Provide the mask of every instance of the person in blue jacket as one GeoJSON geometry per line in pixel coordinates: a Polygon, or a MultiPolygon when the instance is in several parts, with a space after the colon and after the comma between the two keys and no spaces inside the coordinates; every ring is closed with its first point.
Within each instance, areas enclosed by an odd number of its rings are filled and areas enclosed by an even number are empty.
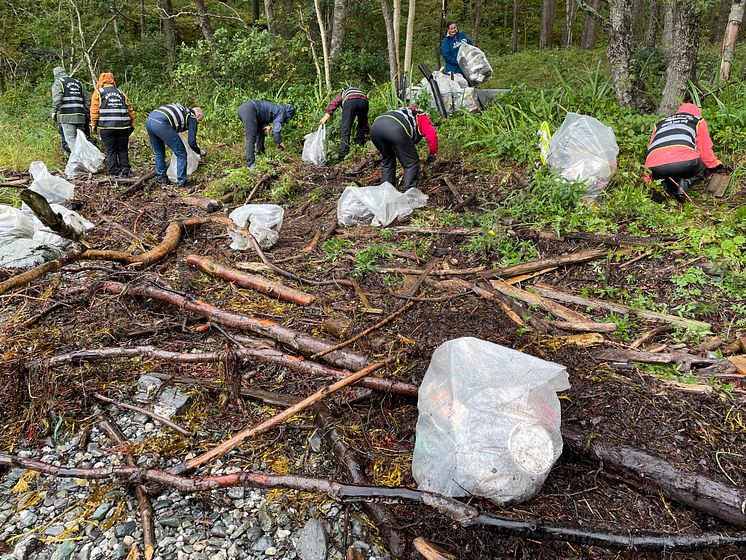
{"type": "Polygon", "coordinates": [[[296,106],[289,104],[278,104],[262,100],[250,100],[239,106],[238,111],[239,118],[243,124],[245,133],[246,166],[250,169],[255,168],[255,145],[257,154],[262,154],[265,148],[264,139],[266,135],[272,134],[275,142],[280,150],[285,150],[285,146],[282,140],[281,132],[282,126],[293,118],[296,112],[296,106]]]}
{"type": "Polygon", "coordinates": [[[465,42],[469,44],[473,44],[466,34],[458,31],[457,23],[453,22],[448,22],[447,27],[447,35],[442,39],[440,47],[441,53],[445,61],[445,72],[463,74],[461,69],[458,64],[457,59],[458,51],[462,43],[465,42]]]}

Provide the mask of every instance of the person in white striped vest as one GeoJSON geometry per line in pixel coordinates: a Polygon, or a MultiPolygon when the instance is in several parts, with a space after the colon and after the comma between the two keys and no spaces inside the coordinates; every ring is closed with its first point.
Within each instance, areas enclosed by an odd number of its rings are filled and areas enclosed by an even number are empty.
{"type": "Polygon", "coordinates": [[[61,125],[63,134],[69,148],[72,152],[75,148],[78,129],[85,131],[88,118],[90,103],[90,96],[77,79],[70,77],[62,67],[55,67],[53,71],[54,79],[51,90],[52,98],[52,119],[61,125]]]}
{"type": "Polygon", "coordinates": [[[357,144],[361,146],[365,144],[366,137],[370,132],[368,119],[369,107],[369,99],[362,90],[348,86],[331,101],[319,123],[323,125],[327,122],[338,107],[342,106],[341,139],[338,155],[339,162],[344,160],[349,152],[350,146],[350,139],[353,122],[357,118],[357,123],[355,139],[357,144]]]}
{"type": "Polygon", "coordinates": [[[109,176],[119,176],[128,177],[131,171],[128,153],[129,138],[134,129],[134,112],[127,96],[117,87],[112,73],[101,73],[91,98],[90,121],[94,131],[98,130],[105,147],[107,170],[109,176]]]}
{"type": "Polygon", "coordinates": [[[203,117],[203,110],[198,107],[189,108],[179,103],[171,103],[154,110],[147,116],[146,127],[154,154],[156,167],[156,178],[161,184],[168,185],[169,181],[166,174],[167,170],[165,159],[165,145],[169,146],[177,158],[177,186],[184,187],[187,182],[187,152],[178,133],[188,131],[187,145],[202,158],[206,153],[197,145],[196,138],[199,123],[203,117]]]}

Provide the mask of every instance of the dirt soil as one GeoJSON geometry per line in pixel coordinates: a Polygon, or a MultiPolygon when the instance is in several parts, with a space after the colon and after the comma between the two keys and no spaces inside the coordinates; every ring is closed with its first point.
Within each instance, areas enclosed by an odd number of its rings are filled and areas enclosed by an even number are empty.
{"type": "MultiPolygon", "coordinates": [[[[356,278],[367,302],[350,286],[305,286],[269,273],[262,273],[317,297],[307,308],[281,302],[203,274],[185,263],[188,254],[200,254],[239,267],[259,260],[253,251],[231,251],[225,228],[211,223],[187,231],[176,251],[145,271],[108,262],[80,261],[1,297],[0,325],[3,335],[0,370],[2,451],[39,446],[60,421],[72,435],[91,422],[95,403],[89,395],[96,389],[123,401],[140,376],[150,371],[222,381],[224,372],[220,364],[178,365],[139,359],[34,369],[28,365],[51,355],[83,348],[151,346],[176,351],[208,350],[226,352],[234,346],[230,336],[201,318],[156,302],[107,294],[101,288],[104,281],[159,284],[226,309],[277,321],[300,331],[333,339],[325,322],[330,317],[347,327],[342,340],[392,314],[417,276],[371,272],[355,278],[356,252],[375,245],[407,247],[377,259],[374,266],[421,269],[436,260],[435,269],[495,265],[488,259],[460,251],[468,236],[410,233],[390,229],[385,240],[378,228],[363,226],[335,229],[337,196],[348,183],[375,184],[380,175],[373,163],[360,160],[333,167],[290,166],[260,188],[252,202],[268,202],[281,181],[292,190],[279,242],[266,257],[297,275],[315,279],[356,278]],[[334,260],[325,242],[334,237],[348,242],[334,260]],[[52,311],[27,325],[22,324],[58,303],[52,311]],[[315,236],[321,240],[306,254],[315,236]]],[[[433,351],[444,341],[471,335],[567,366],[572,388],[561,396],[563,426],[611,444],[635,447],[668,460],[678,468],[743,488],[746,484],[746,408],[744,379],[728,378],[732,391],[714,392],[705,377],[683,387],[641,368],[616,369],[593,358],[594,347],[573,344],[563,332],[539,333],[518,328],[495,302],[429,279],[417,295],[438,300],[419,302],[391,323],[352,346],[373,359],[406,350],[398,366],[381,375],[416,384],[422,379],[433,351]]],[[[475,497],[469,503],[497,515],[601,532],[688,535],[738,532],[733,526],[667,498],[661,491],[566,449],[537,496],[525,503],[499,508],[475,497]]],[[[402,397],[350,390],[327,403],[335,425],[348,437],[372,484],[415,486],[410,469],[417,416],[416,402],[402,397]]],[[[746,558],[746,551],[729,547],[689,553],[614,551],[583,545],[502,536],[488,529],[464,528],[429,509],[393,505],[400,529],[408,542],[422,535],[459,558],[661,558],[684,559],[746,558]]],[[[181,201],[184,194],[152,185],[124,200],[115,199],[125,186],[84,183],[75,191],[80,213],[96,224],[89,241],[91,247],[141,253],[158,243],[170,221],[207,214],[181,201]]],[[[632,274],[639,290],[677,303],[666,278],[692,264],[663,246],[650,257],[634,261],[644,249],[546,273],[539,281],[573,292],[625,287],[632,274]]],[[[192,410],[179,421],[202,434],[197,438],[177,438],[138,446],[138,452],[174,458],[205,449],[225,438],[226,433],[265,419],[277,410],[247,400],[241,403],[195,387],[192,410]]],[[[442,179],[447,173],[464,200],[500,199],[509,189],[521,187],[521,173],[487,178],[460,162],[442,161],[425,170],[421,188],[430,196],[429,205],[453,208],[459,204],[442,179]]],[[[300,474],[345,479],[345,472],[304,472],[304,459],[310,413],[243,446],[230,459],[244,466],[269,453],[284,455],[283,469],[300,474]]],[[[304,397],[328,382],[275,366],[244,362],[240,367],[244,386],[304,397]]],[[[534,241],[542,259],[601,245],[585,241],[552,239],[527,229],[513,234],[534,241]]],[[[626,340],[606,334],[603,346],[619,347],[659,324],[636,319],[626,340]]],[[[716,309],[707,318],[716,334],[728,334],[732,319],[716,309]]],[[[241,204],[253,185],[238,185],[229,209],[241,204]]],[[[534,309],[511,303],[522,314],[547,319],[534,309]]],[[[653,343],[676,344],[674,333],[659,336],[653,343]]],[[[458,211],[479,211],[474,200],[458,211]]],[[[0,269],[0,282],[16,272],[0,269]]],[[[408,556],[418,557],[410,545],[408,556]]],[[[597,320],[605,315],[590,311],[597,320]]]]}

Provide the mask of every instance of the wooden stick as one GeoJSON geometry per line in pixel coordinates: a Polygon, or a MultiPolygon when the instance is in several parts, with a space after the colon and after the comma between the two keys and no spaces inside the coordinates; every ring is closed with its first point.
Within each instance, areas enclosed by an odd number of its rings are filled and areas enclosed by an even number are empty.
{"type": "Polygon", "coordinates": [[[127,197],[141,189],[145,184],[146,182],[155,177],[156,173],[153,171],[148,173],[147,173],[116,197],[116,199],[122,199],[127,197]]]}
{"type": "Polygon", "coordinates": [[[258,276],[249,274],[219,263],[208,257],[196,255],[189,255],[185,259],[188,264],[202,271],[237,284],[243,287],[248,287],[281,300],[302,305],[309,305],[315,300],[314,296],[258,276]]]}
{"type": "Polygon", "coordinates": [[[0,296],[11,290],[25,286],[35,280],[42,277],[51,272],[57,271],[62,267],[80,260],[85,252],[80,250],[73,250],[64,254],[58,259],[44,263],[34,268],[20,274],[14,276],[0,283],[0,296]]]}
{"type": "Polygon", "coordinates": [[[478,296],[488,300],[495,301],[510,320],[519,328],[533,330],[525,322],[502,298],[499,293],[473,283],[472,289],[478,296]]]}
{"type": "Polygon", "coordinates": [[[581,322],[553,321],[548,321],[548,324],[556,328],[567,331],[578,332],[586,332],[590,333],[594,332],[598,333],[603,332],[613,332],[617,330],[617,325],[613,323],[581,322]]]}
{"type": "Polygon", "coordinates": [[[96,392],[93,397],[103,402],[117,406],[117,407],[133,411],[144,415],[170,428],[187,437],[190,437],[194,435],[193,433],[168,419],[156,413],[143,408],[128,404],[110,398],[100,393],[96,392]]]}
{"type": "Polygon", "coordinates": [[[592,323],[592,318],[586,314],[577,312],[562,305],[522,289],[518,288],[500,280],[491,280],[490,285],[496,290],[508,296],[538,307],[568,322],[581,323],[592,323]]]}
{"type": "Polygon", "coordinates": [[[456,556],[453,555],[436,546],[424,538],[422,537],[416,537],[413,542],[415,549],[427,560],[457,560],[456,556]]]}
{"type": "Polygon", "coordinates": [[[664,353],[659,353],[622,349],[609,348],[600,350],[594,354],[594,358],[605,361],[618,362],[634,362],[668,364],[679,364],[683,370],[688,371],[695,365],[703,365],[708,366],[726,362],[723,360],[703,358],[684,352],[675,351],[664,353]]]}
{"type": "Polygon", "coordinates": [[[479,526],[494,527],[499,533],[526,538],[569,542],[614,549],[629,550],[680,551],[746,544],[746,534],[725,535],[710,533],[694,535],[645,534],[639,535],[590,531],[578,528],[551,525],[535,519],[525,520],[502,517],[487,513],[481,513],[476,508],[449,497],[405,487],[378,487],[342,484],[333,480],[312,478],[295,475],[270,475],[248,471],[205,477],[186,477],[154,469],[142,469],[135,467],[105,468],[79,468],[59,467],[49,463],[0,452],[0,466],[26,469],[57,477],[103,480],[111,479],[144,481],[174,488],[183,492],[205,492],[236,486],[268,489],[281,488],[320,493],[345,502],[372,502],[407,503],[430,507],[464,526],[479,526]]]}
{"type": "Polygon", "coordinates": [[[629,345],[629,349],[637,349],[643,344],[662,334],[670,333],[674,328],[670,325],[665,325],[648,331],[639,337],[629,345]]]}
{"type": "Polygon", "coordinates": [[[176,198],[176,203],[197,207],[209,213],[214,212],[221,209],[223,205],[222,202],[216,199],[210,199],[198,196],[194,196],[190,197],[176,198]]]}
{"type": "Polygon", "coordinates": [[[484,279],[495,278],[508,278],[522,274],[526,274],[552,267],[559,267],[582,263],[606,257],[610,251],[602,248],[600,249],[590,249],[552,258],[538,260],[501,269],[496,269],[480,274],[484,279]]]}
{"type": "Polygon", "coordinates": [[[545,297],[566,303],[597,309],[603,309],[626,315],[633,314],[643,318],[663,321],[691,328],[711,330],[711,325],[705,322],[687,319],[662,313],[653,312],[634,309],[625,305],[577,296],[540,283],[536,283],[531,286],[533,290],[545,297]]]}
{"type": "Polygon", "coordinates": [[[330,395],[360,380],[374,372],[396,361],[400,355],[395,355],[381,361],[370,364],[348,377],[323,388],[277,415],[253,427],[246,428],[231,438],[214,447],[210,450],[174,467],[168,470],[174,474],[181,474],[192,471],[228,453],[249,439],[267,431],[281,424],[330,395]]]}

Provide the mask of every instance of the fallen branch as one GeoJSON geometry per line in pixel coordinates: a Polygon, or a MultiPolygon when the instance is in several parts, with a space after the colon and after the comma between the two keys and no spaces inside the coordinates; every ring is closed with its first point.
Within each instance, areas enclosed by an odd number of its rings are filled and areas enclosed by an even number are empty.
{"type": "Polygon", "coordinates": [[[634,246],[651,245],[668,242],[677,241],[679,237],[673,236],[649,237],[644,237],[620,234],[618,235],[605,235],[590,233],[578,232],[564,233],[561,238],[565,239],[584,240],[602,244],[618,246],[619,245],[630,245],[634,246]]]}
{"type": "MultiPolygon", "coordinates": [[[[290,329],[268,319],[263,319],[227,311],[204,302],[178,293],[153,286],[137,285],[126,286],[116,282],[106,282],[103,286],[103,290],[112,294],[150,298],[182,310],[190,312],[222,325],[244,331],[252,332],[275,340],[303,354],[313,354],[334,346],[331,342],[290,329]]],[[[346,369],[356,370],[362,368],[367,363],[367,359],[359,354],[345,350],[332,352],[325,356],[325,361],[346,369]]]]}
{"type": "Polygon", "coordinates": [[[260,292],[277,298],[286,301],[300,305],[308,305],[315,300],[314,296],[288,287],[261,277],[249,274],[219,263],[208,257],[196,255],[190,255],[184,260],[190,265],[204,272],[235,283],[240,286],[254,289],[260,292]]]}
{"type": "Polygon", "coordinates": [[[490,285],[496,290],[510,297],[538,307],[565,321],[569,322],[588,323],[592,322],[592,318],[584,313],[577,312],[553,301],[547,299],[499,280],[491,280],[490,285]]]}
{"type": "Polygon", "coordinates": [[[58,259],[44,263],[34,268],[20,274],[14,276],[0,283],[0,296],[11,290],[25,286],[31,282],[46,275],[81,259],[85,251],[77,250],[73,250],[64,254],[58,259]]]}
{"type": "Polygon", "coordinates": [[[681,535],[669,535],[647,534],[637,535],[588,531],[576,528],[551,525],[538,521],[507,518],[480,512],[475,508],[452,498],[404,487],[392,488],[342,484],[335,481],[292,475],[275,476],[246,471],[206,477],[185,477],[154,469],[142,469],[134,467],[106,468],[75,468],[61,467],[37,460],[23,458],[3,452],[0,456],[0,466],[26,469],[57,477],[93,480],[107,480],[111,479],[144,481],[174,488],[183,492],[205,492],[237,486],[266,489],[280,488],[325,494],[344,503],[371,502],[408,503],[430,507],[447,516],[463,526],[492,526],[498,533],[526,538],[569,542],[592,546],[625,550],[678,551],[746,544],[746,534],[723,535],[719,534],[681,535]]]}
{"type": "Polygon", "coordinates": [[[170,420],[156,413],[140,407],[117,401],[97,392],[93,394],[93,397],[103,402],[114,405],[120,408],[133,411],[144,415],[170,428],[187,437],[193,436],[195,434],[176,424],[170,420]]]}
{"type": "Polygon", "coordinates": [[[639,348],[643,344],[662,334],[666,334],[672,331],[673,327],[670,325],[665,325],[648,331],[646,332],[635,340],[628,347],[633,350],[639,348]]]}
{"type": "Polygon", "coordinates": [[[686,352],[674,351],[663,353],[641,351],[635,350],[610,348],[597,351],[593,357],[599,360],[614,362],[634,362],[664,364],[678,364],[682,371],[690,371],[694,365],[705,366],[709,366],[720,363],[724,363],[726,361],[717,359],[703,358],[686,352]]]}
{"type": "Polygon", "coordinates": [[[198,196],[192,196],[190,197],[176,198],[177,203],[196,207],[201,209],[206,212],[210,213],[221,209],[223,205],[221,201],[198,196]]]}
{"type": "Polygon", "coordinates": [[[54,211],[45,197],[30,189],[26,189],[21,192],[20,197],[23,202],[29,207],[42,223],[60,236],[75,242],[82,241],[86,236],[86,230],[82,227],[74,227],[67,223],[60,213],[54,211]]]}
{"type": "Polygon", "coordinates": [[[613,332],[617,330],[617,325],[614,323],[582,322],[552,321],[548,321],[548,324],[556,328],[567,331],[592,333],[609,332],[613,332]]]}
{"type": "Polygon", "coordinates": [[[141,189],[145,184],[149,180],[155,177],[155,171],[152,171],[143,176],[117,196],[115,200],[118,199],[122,199],[127,197],[141,189]]]}
{"type": "Polygon", "coordinates": [[[436,546],[427,540],[421,537],[416,537],[413,542],[413,545],[418,552],[420,554],[427,560],[457,560],[456,556],[449,553],[436,546]]]}
{"type": "Polygon", "coordinates": [[[513,276],[530,273],[552,267],[559,267],[582,263],[606,257],[608,254],[608,249],[590,249],[552,258],[538,260],[505,268],[491,270],[481,274],[483,279],[498,278],[509,278],[513,276]]]}
{"type": "Polygon", "coordinates": [[[658,487],[668,496],[685,505],[707,513],[727,522],[740,527],[746,527],[746,489],[726,485],[706,477],[681,470],[665,460],[631,447],[618,447],[594,438],[588,438],[563,427],[562,434],[565,442],[575,451],[581,454],[603,462],[604,466],[640,481],[650,483],[658,487]]]}
{"type": "Polygon", "coordinates": [[[532,330],[526,323],[503,299],[502,295],[494,290],[474,284],[470,286],[475,294],[484,299],[495,301],[505,314],[518,328],[532,330]]]}

